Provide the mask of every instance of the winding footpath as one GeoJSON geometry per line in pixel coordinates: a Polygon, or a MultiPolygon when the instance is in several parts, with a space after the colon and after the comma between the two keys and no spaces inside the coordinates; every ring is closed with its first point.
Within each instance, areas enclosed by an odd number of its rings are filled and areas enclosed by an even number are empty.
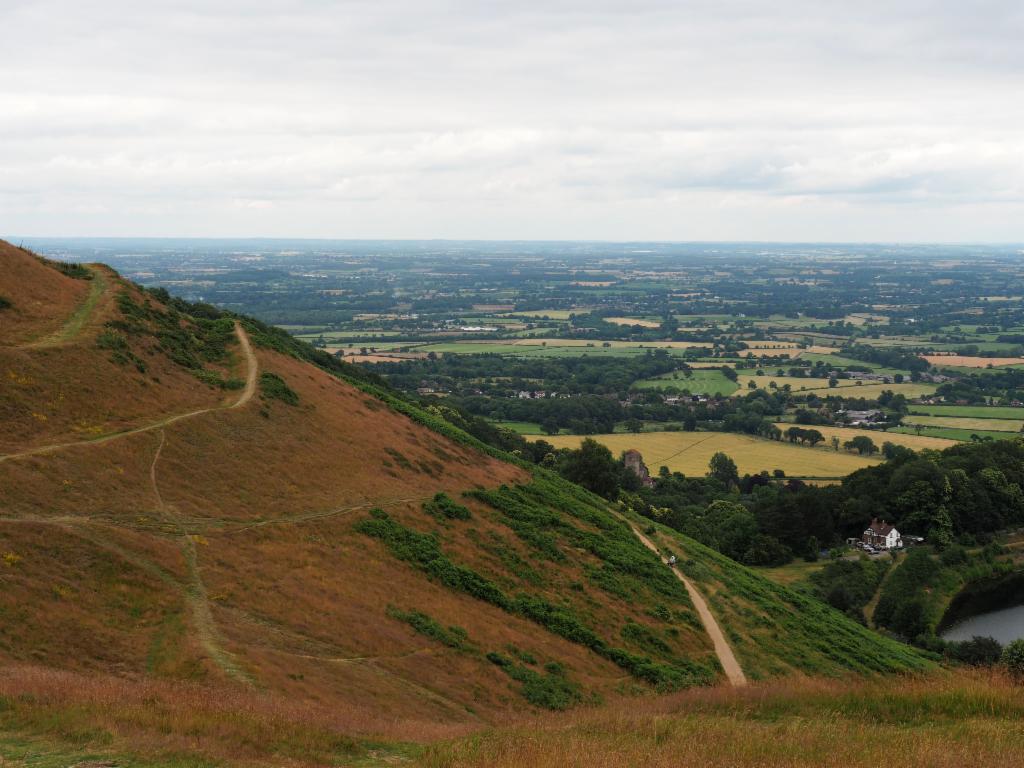
{"type": "MultiPolygon", "coordinates": [[[[746,678],[717,621],[709,609],[703,596],[693,583],[676,568],[672,568],[675,575],[683,583],[712,642],[716,654],[727,678],[732,686],[739,687],[747,684],[746,678]]],[[[630,521],[623,517],[636,537],[640,540],[642,544],[657,555],[668,567],[668,559],[662,555],[658,547],[630,521]]]]}
{"type": "Polygon", "coordinates": [[[256,390],[258,371],[256,357],[247,334],[240,324],[235,322],[235,331],[245,357],[247,366],[246,384],[238,400],[229,405],[213,406],[171,416],[152,423],[120,432],[113,433],[91,439],[41,446],[12,454],[0,455],[0,463],[9,460],[50,453],[70,448],[98,445],[126,437],[139,434],[166,427],[177,422],[215,411],[242,407],[252,399],[256,390]]]}

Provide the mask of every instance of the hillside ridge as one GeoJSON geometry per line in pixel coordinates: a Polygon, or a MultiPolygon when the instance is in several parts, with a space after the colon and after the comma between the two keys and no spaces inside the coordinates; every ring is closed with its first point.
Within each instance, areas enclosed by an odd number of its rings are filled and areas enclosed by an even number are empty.
{"type": "MultiPolygon", "coordinates": [[[[0,437],[0,552],[5,558],[0,614],[19,617],[0,626],[0,664],[96,676],[181,682],[340,707],[351,734],[402,734],[430,722],[452,734],[522,712],[577,707],[688,687],[806,672],[844,675],[846,660],[863,651],[875,672],[923,669],[927,662],[822,606],[822,615],[842,629],[839,654],[806,644],[802,658],[788,658],[773,648],[753,654],[742,640],[769,619],[719,606],[726,582],[755,584],[764,616],[781,617],[811,637],[818,617],[801,618],[796,597],[688,540],[657,541],[601,499],[549,472],[482,443],[439,415],[398,395],[362,372],[257,321],[140,288],[113,274],[78,330],[58,346],[30,347],[23,337],[0,347],[0,366],[13,384],[0,395],[0,409],[12,416],[0,437]],[[673,545],[685,555],[675,574],[661,557],[673,545]],[[720,624],[718,643],[705,629],[720,624]]],[[[76,301],[60,305],[65,320],[79,312],[87,294],[79,290],[76,301]]],[[[53,333],[68,323],[39,319],[53,333]]]]}

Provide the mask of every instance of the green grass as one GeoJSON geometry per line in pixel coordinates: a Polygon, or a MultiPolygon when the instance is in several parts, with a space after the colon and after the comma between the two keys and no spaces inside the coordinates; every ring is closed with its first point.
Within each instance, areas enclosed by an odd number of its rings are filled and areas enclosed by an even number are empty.
{"type": "Polygon", "coordinates": [[[664,389],[670,387],[674,387],[680,390],[687,390],[692,394],[714,395],[715,394],[730,395],[738,389],[738,385],[727,378],[719,369],[694,369],[688,378],[683,372],[675,372],[649,379],[645,379],[634,382],[633,387],[639,389],[664,389]]]}
{"type": "Polygon", "coordinates": [[[539,435],[544,434],[540,424],[528,422],[510,421],[494,421],[493,423],[497,426],[505,429],[509,429],[521,435],[539,435]]]}
{"type": "Polygon", "coordinates": [[[728,638],[746,675],[754,680],[797,672],[811,675],[832,677],[853,672],[867,674],[929,669],[932,664],[915,649],[877,634],[821,602],[772,581],[699,543],[665,527],[655,524],[659,544],[679,556],[682,571],[699,585],[728,638]]]}
{"type": "Polygon", "coordinates": [[[61,329],[40,343],[43,347],[64,343],[75,339],[85,326],[92,314],[100,298],[104,293],[107,287],[107,281],[105,275],[100,271],[90,270],[86,273],[92,276],[89,287],[89,291],[83,302],[74,312],[61,329]]]}
{"type": "Polygon", "coordinates": [[[989,406],[930,405],[913,405],[909,405],[909,413],[923,415],[974,418],[1015,419],[1024,419],[1024,408],[989,406]]]}

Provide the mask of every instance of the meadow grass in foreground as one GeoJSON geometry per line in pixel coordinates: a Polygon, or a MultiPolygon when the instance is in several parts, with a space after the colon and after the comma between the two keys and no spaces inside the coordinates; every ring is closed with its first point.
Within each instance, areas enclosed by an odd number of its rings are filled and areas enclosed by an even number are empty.
{"type": "Polygon", "coordinates": [[[995,673],[962,673],[917,678],[898,676],[859,680],[825,681],[802,678],[735,689],[692,690],[674,696],[576,712],[510,726],[427,748],[421,762],[430,768],[510,768],[529,765],[535,768],[610,768],[614,766],[685,767],[803,766],[821,768],[889,765],[894,761],[906,766],[944,768],[968,766],[1007,768],[1024,763],[1024,689],[995,673]]]}

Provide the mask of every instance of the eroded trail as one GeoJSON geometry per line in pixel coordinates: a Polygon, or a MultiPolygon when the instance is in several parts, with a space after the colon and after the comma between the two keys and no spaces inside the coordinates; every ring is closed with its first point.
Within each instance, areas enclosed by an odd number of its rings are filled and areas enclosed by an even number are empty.
{"type": "Polygon", "coordinates": [[[229,405],[214,406],[174,415],[149,424],[87,440],[48,445],[0,456],[0,463],[10,460],[45,454],[76,447],[93,446],[166,427],[177,422],[215,411],[239,408],[249,402],[255,394],[258,374],[258,366],[255,354],[247,334],[240,324],[235,322],[235,331],[247,363],[246,383],[239,398],[229,405]]]}
{"type": "Polygon", "coordinates": [[[108,284],[105,274],[99,269],[87,267],[92,276],[89,291],[83,302],[68,319],[62,328],[43,338],[24,345],[25,348],[42,348],[58,346],[72,342],[87,324],[100,300],[106,292],[108,284]]]}
{"type": "Polygon", "coordinates": [[[225,649],[211,611],[208,594],[200,572],[195,539],[185,528],[180,517],[173,508],[165,503],[159,489],[157,468],[166,440],[166,432],[161,428],[159,441],[150,468],[150,480],[158,511],[161,517],[177,528],[181,541],[182,553],[187,565],[189,580],[185,587],[185,598],[191,614],[193,627],[200,644],[208,657],[231,678],[247,684],[253,684],[253,679],[242,667],[231,653],[225,649]]]}
{"type": "MultiPolygon", "coordinates": [[[[730,684],[737,687],[746,685],[747,680],[739,664],[718,623],[697,587],[677,569],[673,568],[675,575],[684,585],[712,642],[716,654],[730,684]]],[[[658,547],[631,522],[623,518],[629,525],[631,530],[643,545],[658,555],[662,562],[668,565],[668,559],[662,555],[658,547]]]]}

